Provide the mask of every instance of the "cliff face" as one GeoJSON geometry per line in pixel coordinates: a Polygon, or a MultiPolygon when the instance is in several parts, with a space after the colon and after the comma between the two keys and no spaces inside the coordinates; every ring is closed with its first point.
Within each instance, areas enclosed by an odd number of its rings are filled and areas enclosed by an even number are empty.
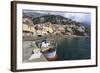
{"type": "Polygon", "coordinates": [[[51,27],[52,30],[53,28],[53,33],[60,32],[58,34],[74,35],[85,36],[88,34],[87,29],[86,27],[82,25],[82,23],[75,21],[71,20],[73,19],[66,18],[62,16],[58,15],[43,15],[38,17],[32,18],[31,22],[32,21],[34,25],[33,26],[39,25],[42,24],[44,24],[41,26],[46,27],[44,26],[48,27],[47,26],[51,27]]]}

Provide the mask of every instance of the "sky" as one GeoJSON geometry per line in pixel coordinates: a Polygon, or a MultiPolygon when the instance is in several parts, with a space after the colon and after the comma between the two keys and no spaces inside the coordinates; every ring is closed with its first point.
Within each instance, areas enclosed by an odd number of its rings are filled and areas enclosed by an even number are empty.
{"type": "Polygon", "coordinates": [[[58,11],[60,12],[56,11],[41,11],[37,10],[39,11],[29,10],[24,10],[24,13],[30,13],[30,12],[43,14],[47,14],[56,15],[60,15],[64,17],[69,18],[76,21],[81,22],[86,22],[90,23],[91,21],[91,14],[90,13],[76,12],[66,12],[68,11],[64,12],[58,11]]]}

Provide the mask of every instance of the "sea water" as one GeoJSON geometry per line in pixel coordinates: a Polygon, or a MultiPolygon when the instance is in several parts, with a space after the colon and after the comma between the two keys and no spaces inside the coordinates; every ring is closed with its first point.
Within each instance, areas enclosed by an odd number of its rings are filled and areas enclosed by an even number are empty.
{"type": "Polygon", "coordinates": [[[64,38],[57,40],[57,57],[58,55],[57,61],[70,60],[77,60],[86,59],[90,59],[91,57],[91,44],[90,37],[67,37],[69,38],[64,38]]]}

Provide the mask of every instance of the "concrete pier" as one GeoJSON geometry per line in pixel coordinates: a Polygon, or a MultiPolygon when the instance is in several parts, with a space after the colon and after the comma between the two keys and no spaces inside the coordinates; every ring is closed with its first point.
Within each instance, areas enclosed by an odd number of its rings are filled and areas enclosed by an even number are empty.
{"type": "Polygon", "coordinates": [[[21,46],[23,46],[22,51],[22,59],[23,63],[28,62],[40,62],[44,61],[43,62],[48,60],[44,57],[44,56],[45,55],[41,54],[40,58],[38,58],[30,60],[29,59],[32,55],[32,50],[37,47],[32,47],[31,45],[32,41],[23,41],[23,45],[21,46]]]}
{"type": "Polygon", "coordinates": [[[39,58],[34,59],[30,60],[23,61],[27,63],[28,62],[44,62],[48,60],[44,57],[43,53],[40,57],[41,58],[39,58]]]}

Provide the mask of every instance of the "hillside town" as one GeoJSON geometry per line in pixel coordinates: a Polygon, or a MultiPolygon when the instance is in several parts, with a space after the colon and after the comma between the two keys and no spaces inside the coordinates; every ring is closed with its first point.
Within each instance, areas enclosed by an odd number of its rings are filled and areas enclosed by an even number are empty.
{"type": "Polygon", "coordinates": [[[51,36],[64,35],[69,36],[73,35],[78,36],[86,36],[87,35],[86,30],[86,28],[79,23],[76,24],[74,20],[72,23],[63,25],[59,24],[52,24],[51,22],[47,22],[34,24],[34,22],[27,16],[25,17],[23,17],[23,36],[39,37],[45,36],[49,36],[53,37],[51,36]]]}

